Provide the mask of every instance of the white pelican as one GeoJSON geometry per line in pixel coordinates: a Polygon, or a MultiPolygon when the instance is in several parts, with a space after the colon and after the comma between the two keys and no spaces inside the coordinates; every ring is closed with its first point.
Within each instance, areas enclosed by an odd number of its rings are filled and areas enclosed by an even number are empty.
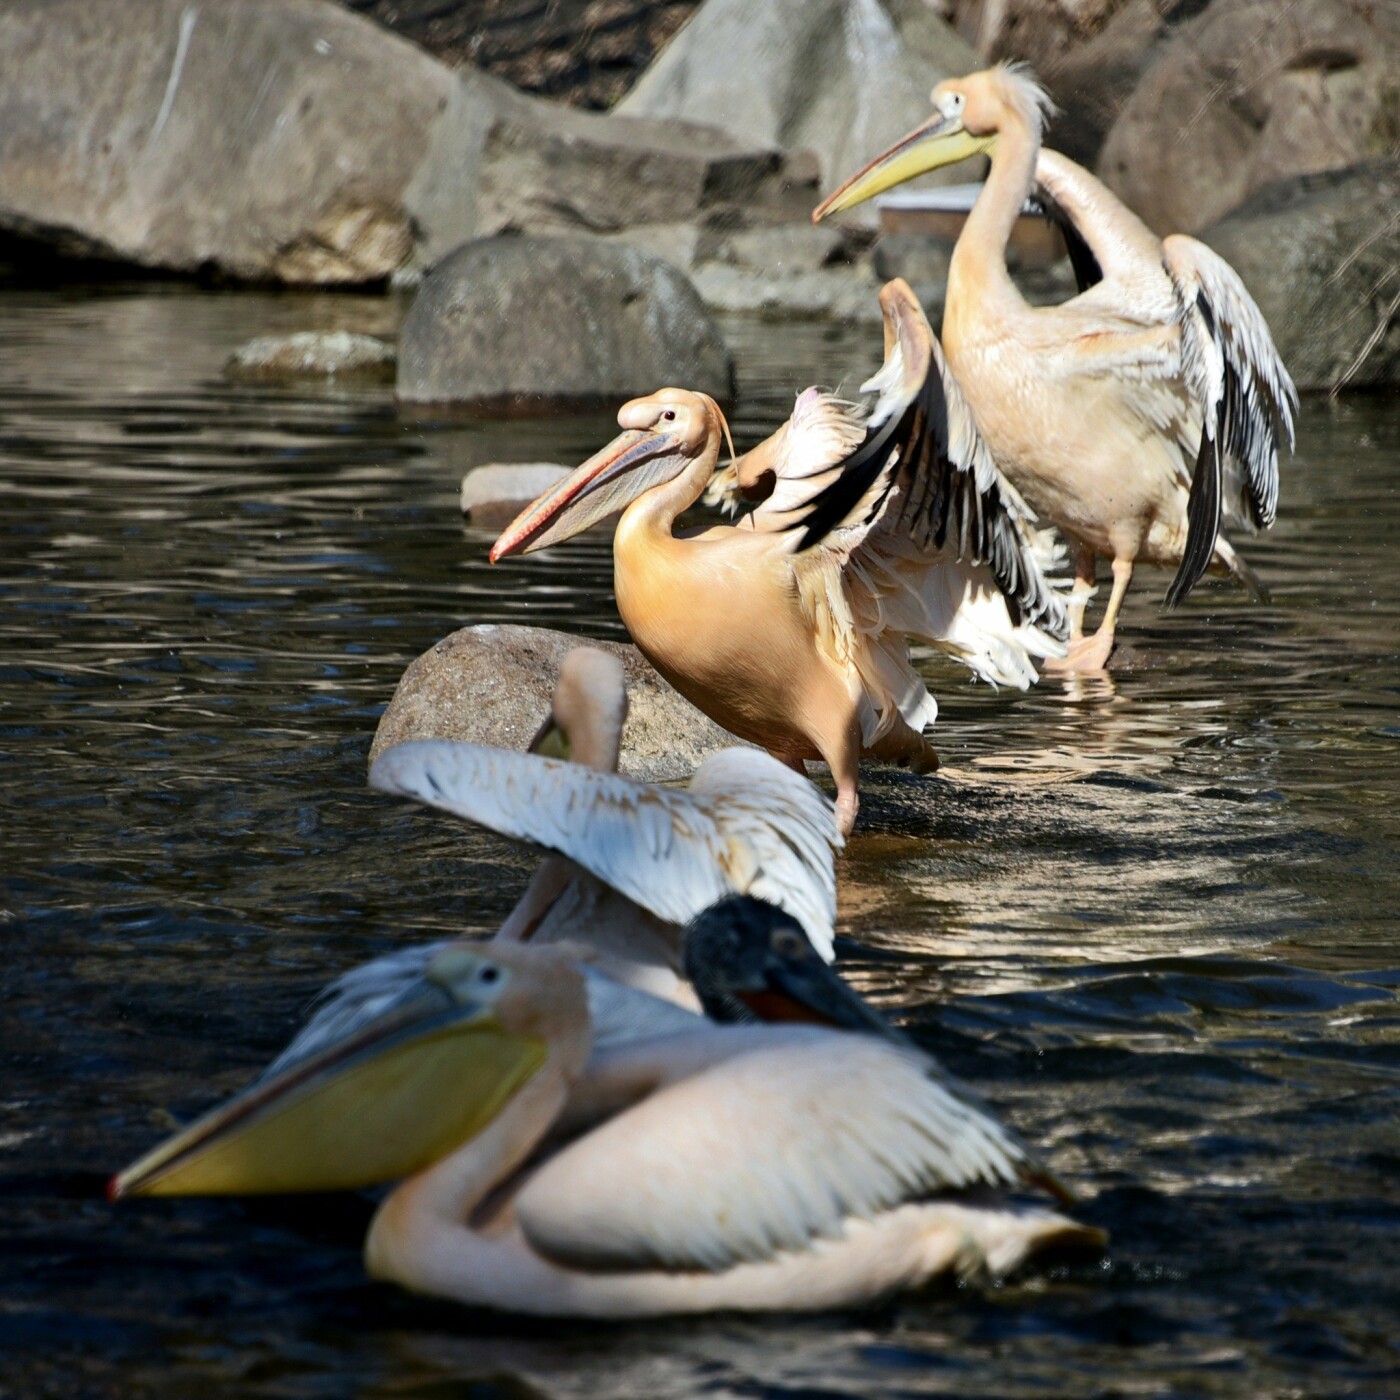
{"type": "Polygon", "coordinates": [[[723,995],[776,994],[823,1024],[724,1026],[667,1007],[686,1023],[659,1033],[605,1037],[600,1047],[581,969],[566,947],[450,944],[384,1013],[349,1037],[247,1091],[115,1177],[111,1196],[245,1193],[407,1177],[377,1209],[364,1248],[370,1274],[477,1307],[540,1315],[622,1318],[722,1310],[812,1310],[860,1305],[944,1273],[1001,1275],[1047,1244],[1102,1245],[1103,1235],[1045,1208],[1007,1200],[1006,1191],[1044,1178],[1023,1143],[918,1050],[871,1024],[879,1020],[810,950],[797,924],[767,904],[732,899],[697,921],[695,959],[718,958],[697,981],[723,995]]]}
{"type": "Polygon", "coordinates": [[[615,977],[667,997],[686,996],[678,978],[684,924],[700,910],[727,893],[751,892],[774,900],[795,914],[825,956],[831,957],[835,903],[833,848],[840,845],[830,804],[817,789],[758,751],[734,748],[702,761],[686,790],[644,784],[616,774],[627,705],[621,662],[594,648],[580,647],[565,656],[547,719],[527,753],[443,740],[414,741],[382,752],[370,771],[371,787],[425,803],[550,851],[496,937],[509,940],[582,939],[596,950],[598,964],[615,977]]]}
{"type": "Polygon", "coordinates": [[[992,456],[1035,511],[1064,530],[1074,549],[1076,580],[1068,667],[1092,671],[1107,665],[1118,614],[1137,561],[1178,566],[1166,603],[1179,604],[1208,567],[1229,571],[1257,593],[1258,583],[1221,532],[1222,515],[1246,529],[1270,526],[1277,510],[1279,442],[1292,443],[1296,394],[1260,312],[1231,267],[1199,241],[1177,234],[1160,241],[1097,180],[1065,157],[1040,148],[1042,124],[1051,106],[1042,89],[1016,65],[1003,65],[934,87],[934,116],[851,178],[813,212],[814,222],[914,176],[981,153],[990,157],[991,171],[959,238],[951,261],[942,334],[944,348],[992,456]],[[1015,220],[1036,181],[1066,219],[1082,294],[1059,306],[1031,307],[1006,273],[1005,246],[1015,220]],[[1091,639],[1083,636],[1083,616],[1101,554],[1112,560],[1113,588],[1099,629],[1091,639]]]}
{"type": "Polygon", "coordinates": [[[922,735],[938,708],[908,658],[909,640],[931,641],[992,682],[1026,687],[1036,679],[1031,657],[1056,654],[1067,624],[1062,604],[1044,582],[1024,505],[991,463],[913,292],[898,280],[882,290],[887,360],[866,388],[881,395],[869,416],[814,389],[800,395],[790,422],[720,479],[771,493],[744,522],[677,537],[674,522],[710,484],[728,425],[708,396],[670,387],[624,405],[617,418],[625,432],[523,512],[494,544],[492,561],[554,544],[621,508],[614,539],[615,591],[620,613],[638,647],[674,686],[718,722],[800,771],[805,759],[825,759],[835,779],[841,831],[848,835],[856,818],[858,767],[861,753],[931,771],[938,759],[922,735]]]}

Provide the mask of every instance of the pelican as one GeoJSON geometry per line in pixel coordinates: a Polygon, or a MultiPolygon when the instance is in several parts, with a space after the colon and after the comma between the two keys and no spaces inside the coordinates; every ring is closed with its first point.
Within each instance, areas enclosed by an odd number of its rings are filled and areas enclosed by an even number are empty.
{"type": "Polygon", "coordinates": [[[1051,1182],[1019,1139],[927,1057],[888,1029],[815,955],[796,922],[772,906],[746,897],[727,900],[697,920],[686,956],[710,996],[779,998],[813,1024],[724,1025],[668,1007],[683,1022],[653,1034],[611,1036],[597,1021],[579,962],[565,946],[455,943],[438,952],[416,984],[355,1034],[237,1097],[115,1177],[111,1196],[242,1193],[405,1178],[376,1210],[364,1247],[371,1276],[470,1305],[544,1316],[627,1318],[721,1310],[816,1310],[860,1305],[947,1273],[1003,1275],[1049,1244],[1102,1247],[1104,1235],[1050,1209],[1007,1198],[1022,1183],[1051,1182]]]}
{"type": "Polygon", "coordinates": [[[627,710],[624,670],[615,656],[583,646],[565,655],[550,710],[528,753],[444,740],[419,740],[381,752],[370,772],[371,787],[436,807],[549,852],[496,936],[507,941],[576,939],[592,945],[598,965],[620,980],[671,998],[689,997],[679,973],[684,924],[701,909],[728,893],[752,892],[774,900],[796,915],[825,956],[831,957],[835,905],[834,846],[840,845],[830,804],[816,789],[759,752],[735,748],[712,755],[699,765],[686,790],[655,787],[616,774],[627,710]]]}
{"type": "Polygon", "coordinates": [[[1179,605],[1208,567],[1231,573],[1258,596],[1258,581],[1222,532],[1222,518],[1247,529],[1268,527],[1276,517],[1279,442],[1292,443],[1297,396],[1261,314],[1233,269],[1202,242],[1179,234],[1160,240],[1095,178],[1062,155],[1041,149],[1041,132],[1051,104],[1042,89],[1018,65],[1001,65],[933,88],[934,115],[846,182],[812,213],[815,222],[928,170],[986,153],[992,168],[953,251],[942,334],[947,359],[996,462],[1038,515],[1058,525],[1072,544],[1076,577],[1067,668],[1098,671],[1108,664],[1121,605],[1138,562],[1177,566],[1166,604],[1179,605]],[[1016,217],[1037,182],[1065,224],[1082,292],[1060,306],[1031,307],[1006,273],[1005,247],[1016,217]],[[1084,609],[1095,587],[1098,556],[1110,558],[1113,584],[1100,627],[1091,638],[1083,634],[1084,609]]]}
{"type": "Polygon", "coordinates": [[[778,432],[727,470],[716,485],[767,497],[741,522],[678,537],[675,521],[711,484],[728,426],[713,399],[671,387],[622,406],[619,437],[520,514],[490,550],[492,562],[564,540],[606,515],[622,509],[614,538],[615,590],[619,611],[638,647],[673,686],[722,725],[801,772],[806,759],[825,759],[835,780],[841,833],[850,834],[858,809],[858,767],[862,753],[932,772],[939,760],[921,731],[936,718],[937,705],[908,659],[909,640],[930,641],[995,683],[1026,687],[1036,679],[1032,657],[1056,655],[1067,625],[1063,604],[1045,582],[1024,503],[993,466],[913,292],[897,280],[883,288],[886,363],[864,389],[880,394],[869,416],[827,394],[808,389],[778,432]]]}

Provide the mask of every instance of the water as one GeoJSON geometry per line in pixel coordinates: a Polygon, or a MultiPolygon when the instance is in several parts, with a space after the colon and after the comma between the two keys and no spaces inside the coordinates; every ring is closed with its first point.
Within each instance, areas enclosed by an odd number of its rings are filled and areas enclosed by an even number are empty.
{"type": "MultiPolygon", "coordinates": [[[[485,535],[461,528],[454,505],[461,471],[489,458],[581,460],[611,434],[607,420],[440,426],[398,417],[385,391],[293,394],[224,384],[222,358],[252,333],[318,326],[392,330],[397,309],[382,300],[205,293],[123,285],[6,293],[0,304],[0,769],[6,969],[0,1100],[0,1396],[472,1397],[1258,1395],[1399,1393],[1400,947],[1400,718],[1399,420],[1393,399],[1306,404],[1277,530],[1245,548],[1275,591],[1267,607],[1211,582],[1173,617],[1157,609],[1167,577],[1148,575],[1129,599],[1115,678],[1000,695],[934,663],[946,779],[869,773],[859,834],[841,868],[841,920],[849,975],[999,1106],[1086,1194],[1083,1217],[1113,1232],[1108,1259],[1033,1271],[998,1289],[936,1288],[859,1315],[604,1326],[530,1324],[428,1302],[364,1281],[357,1252],[369,1209],[360,1199],[104,1203],[104,1178],[184,1118],[236,1088],[283,1044],[311,992],[343,968],[406,940],[493,927],[523,884],[531,862],[494,839],[366,792],[365,759],[376,719],[408,660],[464,622],[526,620],[619,637],[602,540],[488,570],[485,535]]],[[[778,421],[799,384],[860,374],[877,351],[867,332],[738,323],[741,441],[778,421]]]]}

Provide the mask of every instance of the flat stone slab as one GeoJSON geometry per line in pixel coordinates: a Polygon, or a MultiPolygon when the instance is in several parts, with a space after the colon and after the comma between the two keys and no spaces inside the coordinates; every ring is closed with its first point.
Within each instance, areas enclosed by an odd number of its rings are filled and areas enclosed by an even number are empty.
{"type": "Polygon", "coordinates": [[[552,463],[492,464],[478,466],[464,475],[461,486],[460,501],[461,513],[474,525],[487,528],[503,528],[527,505],[569,475],[572,468],[552,463]]]}
{"type": "Polygon", "coordinates": [[[256,337],[238,348],[225,364],[224,375],[235,380],[266,382],[306,379],[332,379],[377,382],[393,382],[397,356],[393,346],[377,337],[342,331],[327,332],[299,332],[288,335],[256,337]]]}
{"type": "Polygon", "coordinates": [[[704,758],[720,749],[747,745],[710,720],[666,683],[633,646],[581,637],[553,630],[516,625],[479,624],[453,632],[408,666],[378,726],[369,755],[370,763],[386,748],[411,740],[440,738],[523,750],[534,737],[549,710],[562,657],[576,645],[589,645],[619,656],[625,668],[629,701],[620,766],[624,773],[647,782],[687,779],[704,758]]]}

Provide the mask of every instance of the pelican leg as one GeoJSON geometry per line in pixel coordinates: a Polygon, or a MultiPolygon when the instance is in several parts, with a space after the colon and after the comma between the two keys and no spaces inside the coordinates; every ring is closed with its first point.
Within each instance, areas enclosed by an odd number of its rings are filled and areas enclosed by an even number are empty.
{"type": "Polygon", "coordinates": [[[807,774],[805,759],[770,749],[768,751],[771,757],[782,763],[791,770],[806,778],[807,774]]]}
{"type": "Polygon", "coordinates": [[[1075,552],[1075,582],[1068,611],[1070,623],[1070,645],[1082,638],[1084,617],[1088,601],[1096,589],[1097,566],[1097,553],[1091,545],[1077,544],[1075,552]]]}
{"type": "Polygon", "coordinates": [[[840,834],[844,838],[849,836],[854,826],[859,809],[858,784],[861,737],[858,723],[854,721],[833,739],[818,742],[818,747],[829,767],[837,788],[836,813],[840,834]]]}

